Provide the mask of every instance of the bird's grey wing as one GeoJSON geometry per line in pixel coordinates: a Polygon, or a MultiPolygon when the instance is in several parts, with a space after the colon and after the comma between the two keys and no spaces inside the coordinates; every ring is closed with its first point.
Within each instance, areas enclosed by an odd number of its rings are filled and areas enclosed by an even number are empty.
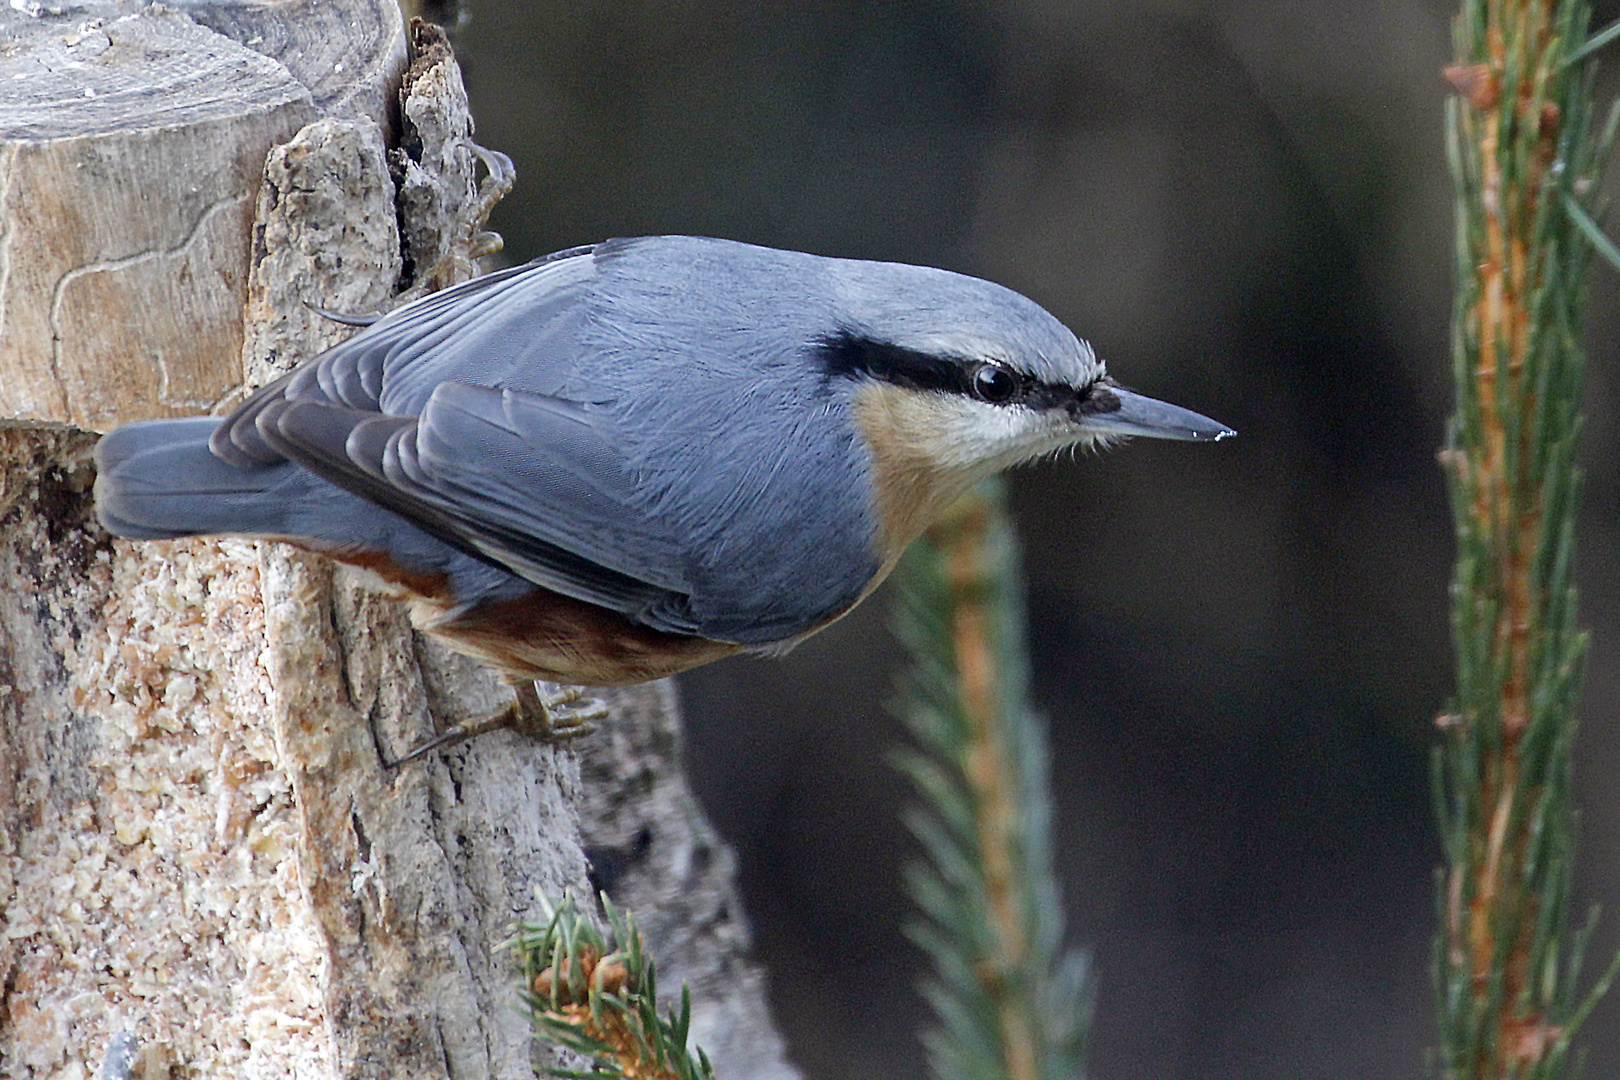
{"type": "MultiPolygon", "coordinates": [[[[366,411],[386,411],[416,413],[438,383],[446,378],[483,376],[479,369],[518,365],[551,337],[546,330],[560,319],[578,318],[579,285],[588,275],[592,246],[571,249],[490,274],[429,295],[391,313],[292,372],[257,390],[219,426],[210,444],[216,456],[243,468],[277,463],[283,456],[257,428],[262,414],[278,402],[312,401],[366,411]],[[444,347],[454,339],[463,347],[444,347]]],[[[502,372],[490,369],[491,382],[502,372]]]]}
{"type": "Polygon", "coordinates": [[[269,408],[259,426],[278,450],[325,478],[396,512],[436,535],[551,590],[618,611],[654,629],[690,634],[702,632],[690,616],[690,582],[683,548],[667,532],[614,437],[611,418],[592,406],[527,392],[443,382],[433,393],[419,417],[393,417],[312,401],[285,402],[269,408]]]}

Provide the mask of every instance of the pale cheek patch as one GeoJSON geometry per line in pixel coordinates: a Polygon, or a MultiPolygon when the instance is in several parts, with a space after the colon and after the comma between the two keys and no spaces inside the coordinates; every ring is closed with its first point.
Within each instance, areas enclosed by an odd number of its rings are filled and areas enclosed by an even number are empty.
{"type": "Polygon", "coordinates": [[[915,436],[926,454],[947,468],[997,470],[1072,445],[1077,431],[1061,414],[1036,411],[1017,406],[995,406],[962,398],[940,397],[930,403],[927,416],[916,416],[915,436]]]}
{"type": "Polygon", "coordinates": [[[881,383],[869,383],[860,389],[856,411],[857,421],[872,457],[873,487],[881,528],[880,555],[887,565],[969,485],[1006,467],[1072,445],[1077,429],[1062,416],[1015,407],[998,407],[946,395],[904,389],[881,383]]]}
{"type": "Polygon", "coordinates": [[[952,466],[969,467],[988,458],[999,459],[1007,453],[1028,445],[1037,436],[1035,418],[1029,410],[1016,407],[995,407],[957,398],[941,399],[942,408],[938,409],[938,422],[922,434],[930,443],[929,452],[938,460],[952,466]]]}
{"type": "Polygon", "coordinates": [[[876,383],[863,389],[863,428],[882,454],[940,472],[981,476],[1081,442],[1083,433],[1060,412],[989,404],[954,395],[911,391],[876,383]]]}

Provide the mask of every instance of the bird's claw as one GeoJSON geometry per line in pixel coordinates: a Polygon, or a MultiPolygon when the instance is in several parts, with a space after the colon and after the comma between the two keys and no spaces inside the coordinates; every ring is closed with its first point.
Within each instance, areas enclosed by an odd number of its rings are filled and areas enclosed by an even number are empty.
{"type": "Polygon", "coordinates": [[[600,701],[589,699],[581,687],[565,687],[555,694],[541,698],[533,682],[525,682],[515,687],[519,699],[511,707],[520,714],[511,727],[541,741],[551,743],[565,743],[596,731],[593,721],[605,720],[609,712],[600,701]]]}
{"type": "Polygon", "coordinates": [[[551,745],[563,745],[594,732],[596,727],[593,721],[605,720],[610,713],[600,701],[587,698],[582,688],[567,687],[554,694],[541,697],[533,680],[515,680],[511,681],[517,699],[497,711],[459,722],[386,765],[391,768],[411,762],[434,750],[453,745],[490,731],[504,728],[512,730],[551,745]]]}
{"type": "Polygon", "coordinates": [[[467,145],[486,172],[483,180],[478,182],[469,218],[476,239],[491,238],[496,246],[485,254],[500,250],[501,239],[498,234],[479,232],[490,216],[495,206],[515,186],[515,167],[511,158],[505,154],[482,146],[469,140],[467,145]]]}

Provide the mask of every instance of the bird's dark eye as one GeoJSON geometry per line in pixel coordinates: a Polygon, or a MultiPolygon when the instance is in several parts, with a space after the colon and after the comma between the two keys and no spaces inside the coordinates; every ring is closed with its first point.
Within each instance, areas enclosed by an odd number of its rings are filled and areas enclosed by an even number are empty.
{"type": "Polygon", "coordinates": [[[982,363],[971,374],[970,383],[973,394],[982,401],[993,404],[1005,404],[1017,397],[1021,388],[1021,382],[1015,374],[999,364],[991,363],[982,363]]]}

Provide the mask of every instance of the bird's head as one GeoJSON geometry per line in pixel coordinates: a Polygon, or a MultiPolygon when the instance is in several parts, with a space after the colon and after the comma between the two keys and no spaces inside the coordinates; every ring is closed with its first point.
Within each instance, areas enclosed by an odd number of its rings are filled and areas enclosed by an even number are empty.
{"type": "Polygon", "coordinates": [[[845,308],[857,314],[816,343],[817,354],[831,376],[852,380],[857,426],[870,451],[884,530],[900,548],[967,486],[1007,467],[1070,447],[1101,446],[1131,436],[1210,442],[1235,434],[1230,428],[1195,412],[1129,391],[1111,379],[1091,348],[1032,300],[991,283],[942,271],[889,264],[863,264],[863,271],[845,287],[845,308]]]}

